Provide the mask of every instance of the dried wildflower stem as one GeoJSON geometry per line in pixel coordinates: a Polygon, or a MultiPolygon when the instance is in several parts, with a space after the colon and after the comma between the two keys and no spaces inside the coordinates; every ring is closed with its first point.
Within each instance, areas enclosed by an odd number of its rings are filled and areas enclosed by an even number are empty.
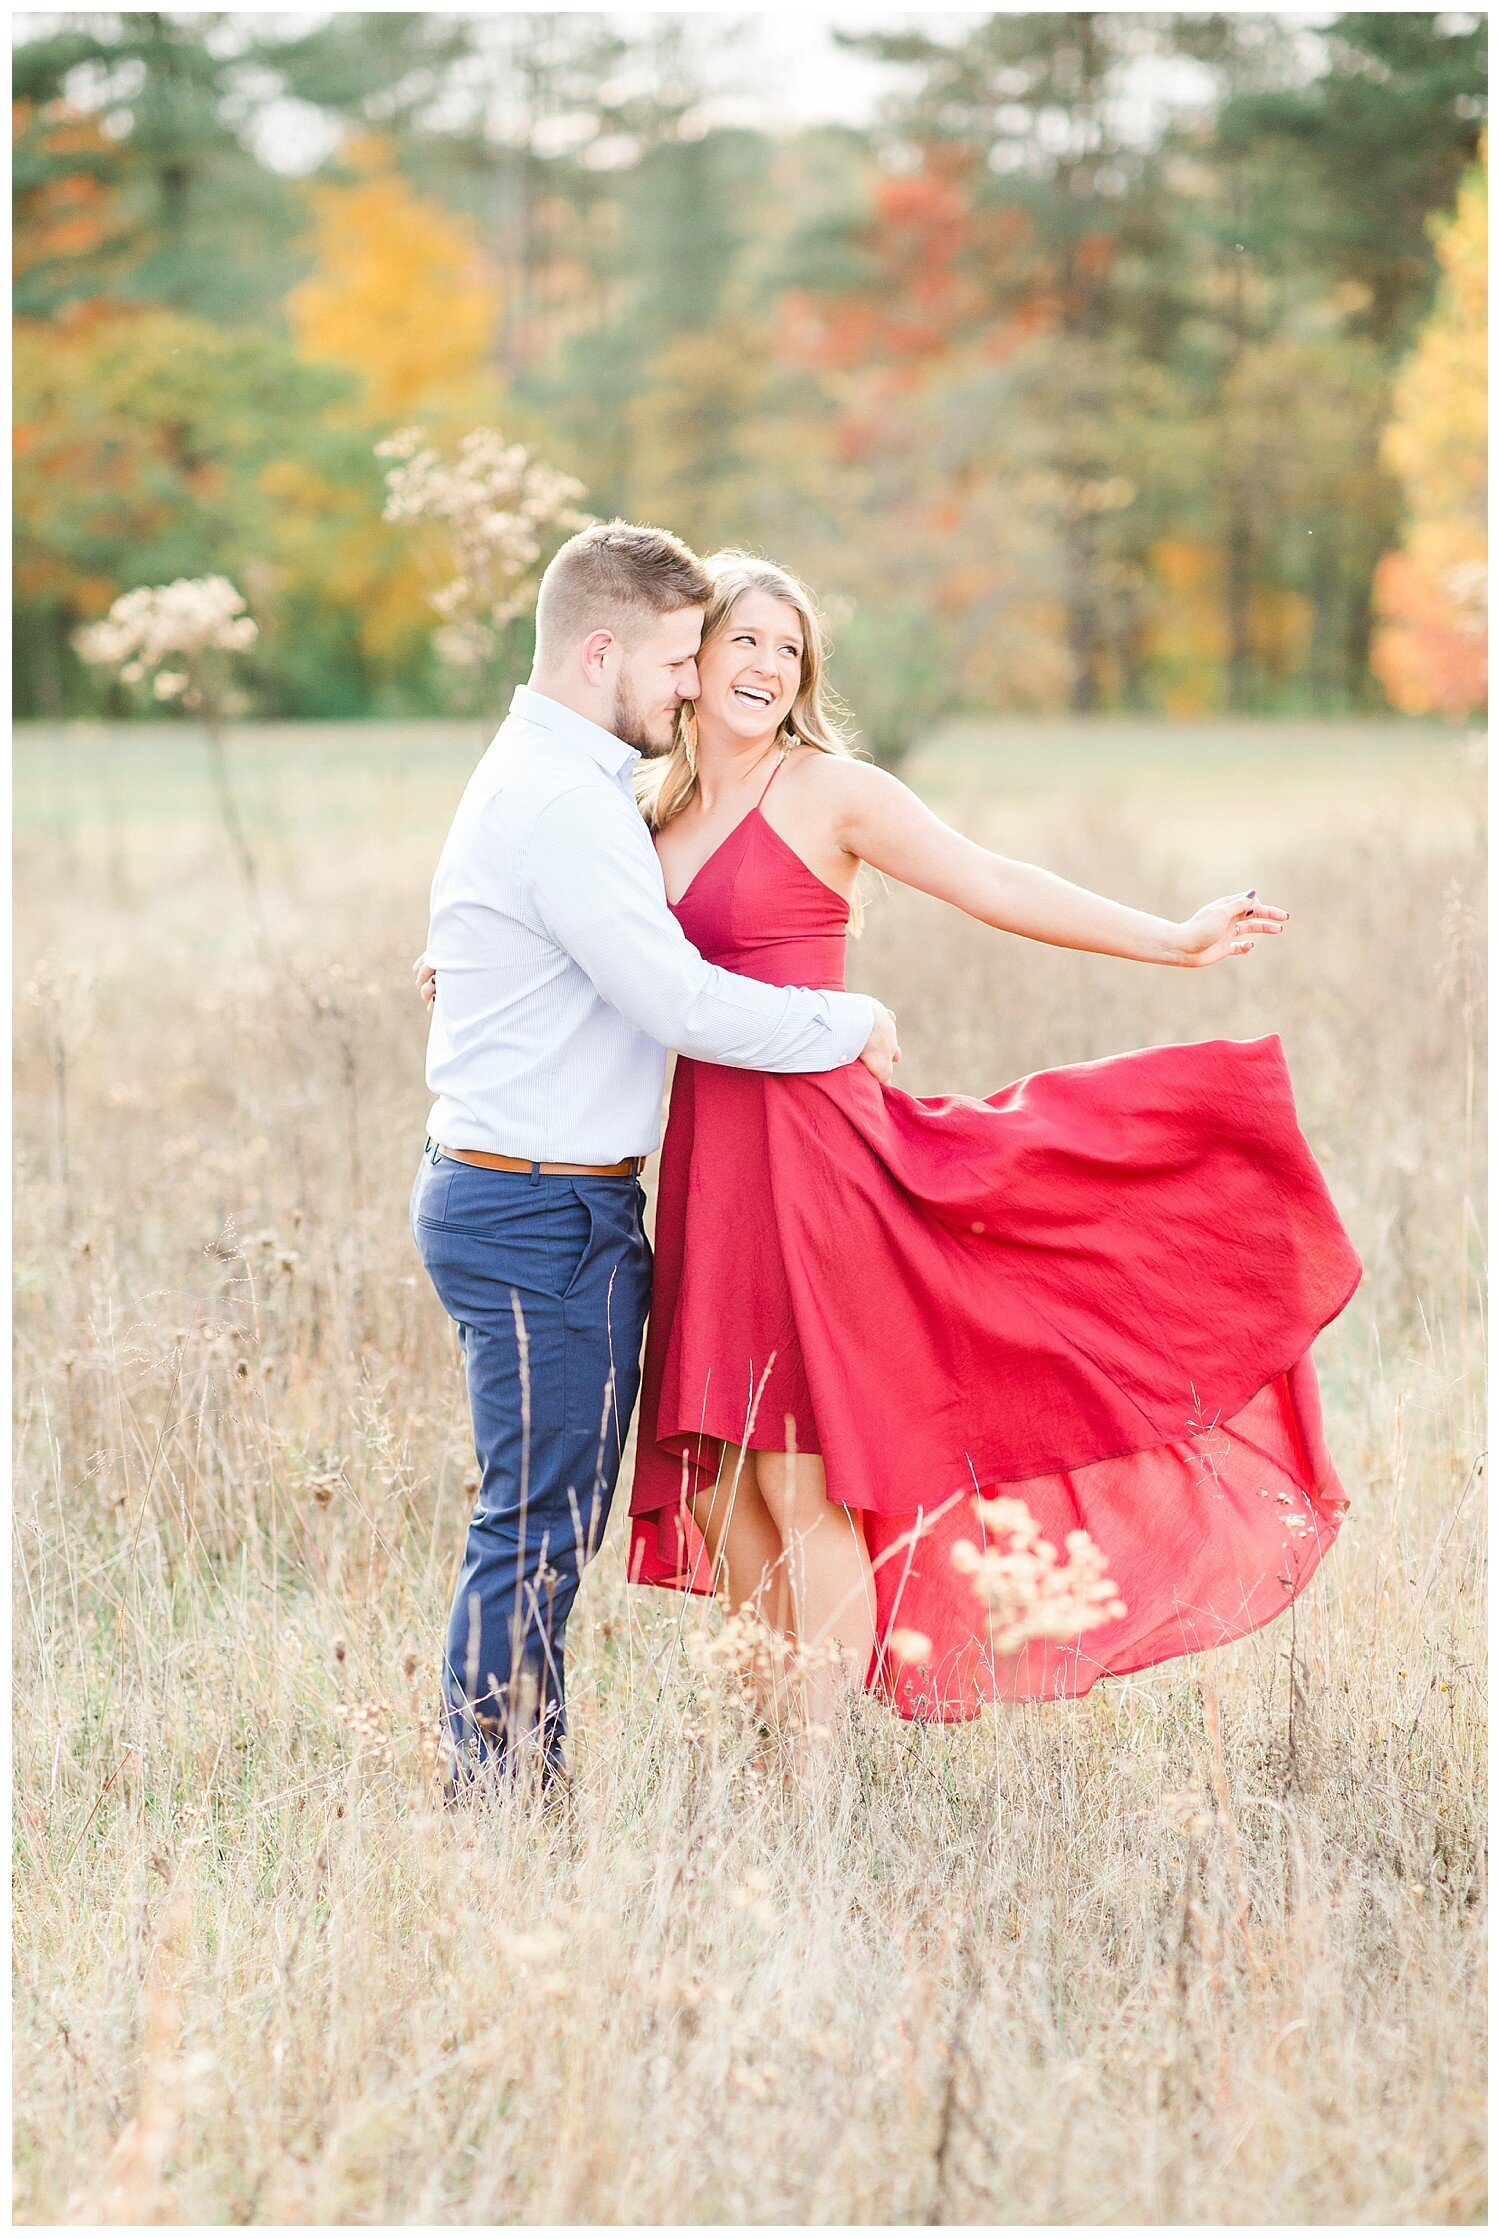
{"type": "Polygon", "coordinates": [[[1199,1670],[1198,1685],[1208,1749],[1208,1759],[1220,1830],[1225,1843],[1235,1897],[1234,1923],[1239,1937],[1248,1976],[1253,1980],[1257,1973],[1249,1923],[1250,1905],[1242,1867],[1238,1835],[1233,1812],[1223,1750],[1219,1694],[1215,1678],[1206,1667],[1199,1670]]]}
{"type": "Polygon", "coordinates": [[[200,699],[204,709],[204,731],[210,769],[221,820],[251,906],[262,941],[269,942],[258,866],[240,810],[228,763],[221,716],[216,698],[205,691],[200,699]]]}
{"type": "Polygon", "coordinates": [[[238,590],[225,577],[213,576],[134,590],[116,599],[105,618],[76,632],[75,645],[83,660],[113,668],[124,685],[148,687],[155,701],[198,716],[203,726],[211,781],[222,825],[247,894],[258,937],[269,951],[259,873],[231,780],[223,734],[224,716],[244,700],[229,688],[227,661],[254,646],[260,633],[238,590]]]}

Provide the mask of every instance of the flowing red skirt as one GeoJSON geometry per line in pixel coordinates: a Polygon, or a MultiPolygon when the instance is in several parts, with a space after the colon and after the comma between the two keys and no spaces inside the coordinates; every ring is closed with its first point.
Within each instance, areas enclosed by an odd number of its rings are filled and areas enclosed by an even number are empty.
{"type": "Polygon", "coordinates": [[[1361,1267],[1300,1128],[1279,1038],[1156,1048],[1032,1075],[988,1098],[918,1098],[877,1084],[865,1068],[776,1078],[682,1060],[676,1070],[658,1192],[655,1283],[631,1502],[630,1575],[634,1581],[707,1593],[713,1582],[686,1496],[714,1479],[720,1441],[821,1455],[830,1499],[859,1512],[876,1571],[877,1640],[866,1683],[904,1717],[964,1719],[990,1698],[1076,1696],[1100,1679],[1227,1642],[1275,1618],[1303,1588],[1335,1536],[1346,1501],[1325,1445],[1310,1344],[1356,1289],[1361,1267]],[[1096,1628],[999,1654],[985,1603],[952,1551],[986,1543],[974,1493],[998,1488],[1024,1501],[1055,1548],[1081,1528],[1098,1544],[1125,1612],[1096,1628]]]}

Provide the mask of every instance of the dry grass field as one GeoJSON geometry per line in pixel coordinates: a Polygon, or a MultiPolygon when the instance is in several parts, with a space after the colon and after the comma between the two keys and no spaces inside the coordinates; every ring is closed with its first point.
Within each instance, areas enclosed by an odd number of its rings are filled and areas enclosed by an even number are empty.
{"type": "Polygon", "coordinates": [[[714,1647],[715,1611],[623,1587],[617,1518],[573,1619],[576,1808],[543,1824],[505,1805],[456,1824],[434,1807],[430,1774],[439,1641],[471,1494],[458,1356],[406,1232],[406,1196],[423,1134],[422,1022],[408,986],[434,853],[478,738],[452,730],[244,733],[232,742],[270,928],[259,946],[191,731],[30,733],[18,742],[15,1652],[15,2202],[22,2223],[1476,2223],[1484,2218],[1481,1985],[1484,1926],[1481,770],[1465,740],[1409,727],[1174,732],[1041,725],[937,740],[910,775],[973,831],[1128,899],[1175,910],[1252,882],[1293,912],[1285,941],[1203,976],[1031,949],[902,892],[874,893],[853,973],[901,1013],[908,1088],[988,1091],[1032,1069],[1167,1039],[1283,1033],[1303,1117],[1368,1269],[1355,1304],[1319,1344],[1331,1443],[1352,1501],[1343,1535],[1293,1617],[1226,1652],[1107,1685],[1074,1706],[1001,1710],[957,1731],[901,1726],[867,1705],[819,1791],[797,1794],[752,1769],[753,1737],[714,1647]]]}

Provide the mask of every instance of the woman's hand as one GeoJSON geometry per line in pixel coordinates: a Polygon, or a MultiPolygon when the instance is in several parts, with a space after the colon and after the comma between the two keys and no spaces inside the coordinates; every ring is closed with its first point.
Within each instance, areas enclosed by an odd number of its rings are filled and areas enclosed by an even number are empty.
{"type": "Polygon", "coordinates": [[[414,961],[412,969],[416,990],[426,1007],[430,1010],[435,1002],[436,978],[436,968],[424,954],[414,961]]]}
{"type": "Polygon", "coordinates": [[[1184,967],[1194,968],[1214,963],[1228,956],[1250,953],[1256,936],[1279,934],[1288,920],[1289,912],[1259,901],[1254,888],[1245,894],[1218,899],[1203,906],[1190,918],[1172,928],[1178,953],[1172,959],[1184,967]]]}

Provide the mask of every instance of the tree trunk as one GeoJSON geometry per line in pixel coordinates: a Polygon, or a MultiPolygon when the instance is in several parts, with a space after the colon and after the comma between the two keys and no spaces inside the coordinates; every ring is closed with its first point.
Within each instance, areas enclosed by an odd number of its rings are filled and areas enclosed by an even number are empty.
{"type": "Polygon", "coordinates": [[[1101,633],[1097,578],[1097,550],[1092,516],[1076,512],[1068,521],[1064,538],[1066,577],[1066,632],[1070,661],[1069,705],[1073,713],[1090,714],[1098,712],[1101,633]]]}
{"type": "Polygon", "coordinates": [[[1314,704],[1321,713],[1332,713],[1341,701],[1339,603],[1340,573],[1337,550],[1331,534],[1316,528],[1312,534],[1309,585],[1312,613],[1309,652],[1309,680],[1314,704]]]}
{"type": "Polygon", "coordinates": [[[1370,666],[1371,637],[1373,624],[1371,606],[1372,584],[1366,575],[1349,594],[1344,633],[1346,706],[1353,711],[1367,710],[1377,703],[1377,694],[1370,666]]]}
{"type": "Polygon", "coordinates": [[[1229,515],[1225,545],[1226,692],[1229,707],[1235,711],[1248,710],[1252,702],[1254,676],[1251,631],[1251,601],[1253,585],[1253,546],[1246,491],[1239,485],[1231,485],[1228,493],[1229,515]]]}
{"type": "Polygon", "coordinates": [[[54,721],[62,719],[64,713],[63,652],[67,626],[66,616],[62,609],[48,605],[39,618],[32,642],[31,676],[35,712],[45,720],[54,721]]]}

